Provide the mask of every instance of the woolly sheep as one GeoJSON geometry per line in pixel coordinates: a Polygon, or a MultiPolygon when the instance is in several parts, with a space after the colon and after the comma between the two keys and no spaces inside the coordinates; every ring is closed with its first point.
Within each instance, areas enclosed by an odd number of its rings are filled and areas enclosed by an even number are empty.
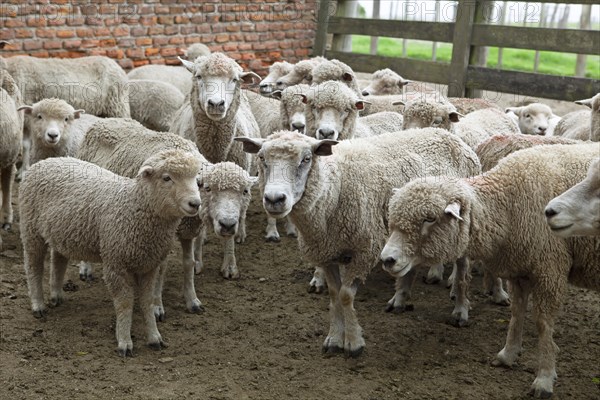
{"type": "Polygon", "coordinates": [[[592,110],[580,110],[569,113],[560,120],[556,126],[554,133],[555,136],[562,136],[566,138],[583,140],[600,141],[600,92],[591,98],[574,102],[588,107],[592,110]]]}
{"type": "Polygon", "coordinates": [[[8,72],[4,69],[0,69],[0,189],[2,193],[2,204],[0,210],[0,223],[5,230],[10,229],[13,221],[12,196],[12,187],[14,178],[15,166],[22,148],[23,117],[17,110],[21,103],[20,93],[14,81],[8,72]]]}
{"type": "Polygon", "coordinates": [[[392,112],[387,112],[375,114],[360,119],[358,114],[364,107],[366,102],[357,96],[355,92],[339,81],[329,81],[318,85],[311,90],[308,95],[301,95],[303,101],[306,105],[305,113],[306,121],[306,134],[321,139],[341,140],[372,136],[386,132],[392,132],[400,130],[402,123],[402,115],[392,112]]]}
{"type": "Polygon", "coordinates": [[[179,66],[157,65],[145,65],[133,69],[127,74],[128,80],[155,80],[170,84],[177,88],[186,97],[191,91],[193,82],[192,79],[192,75],[186,68],[179,66]]]}
{"type": "Polygon", "coordinates": [[[261,137],[266,137],[275,131],[281,129],[280,106],[280,101],[275,97],[266,97],[249,90],[243,89],[242,94],[248,101],[250,108],[259,128],[261,137]]]}
{"type": "Polygon", "coordinates": [[[289,63],[285,61],[279,61],[281,62],[276,62],[269,67],[269,73],[259,84],[259,90],[262,95],[269,96],[275,91],[276,83],[280,78],[290,73],[294,67],[293,64],[289,63]]]}
{"type": "Polygon", "coordinates": [[[273,92],[273,96],[281,99],[280,107],[281,129],[296,131],[303,133],[305,133],[306,125],[305,106],[302,95],[307,95],[314,89],[310,86],[305,84],[298,84],[287,88],[282,91],[277,91],[273,92]]]}
{"type": "MultiPolygon", "coordinates": [[[[164,132],[160,133],[149,130],[136,121],[128,119],[103,119],[94,125],[88,132],[77,154],[77,158],[97,165],[119,175],[134,178],[146,159],[159,152],[176,149],[195,155],[201,165],[208,165],[207,161],[198,151],[194,143],[175,134],[164,132]]],[[[184,272],[183,295],[187,310],[194,313],[202,311],[202,303],[197,297],[194,285],[194,272],[200,272],[202,265],[201,255],[198,240],[194,248],[194,241],[201,232],[201,224],[199,216],[183,218],[177,230],[177,236],[182,248],[182,267],[184,272]]],[[[163,274],[160,274],[160,282],[157,286],[155,315],[160,320],[164,320],[161,291],[163,274]]],[[[85,263],[80,266],[80,278],[86,280],[91,278],[93,273],[92,265],[85,263]]]]}
{"type": "Polygon", "coordinates": [[[600,158],[598,158],[591,163],[586,177],[581,181],[560,195],[551,200],[546,206],[545,211],[547,222],[553,234],[565,238],[576,236],[585,236],[589,235],[600,236],[600,158]]]}
{"type": "Polygon", "coordinates": [[[543,145],[566,144],[576,144],[580,141],[557,137],[536,136],[528,135],[494,135],[477,146],[475,151],[480,160],[483,172],[490,170],[497,165],[500,160],[517,151],[535,146],[543,145]]]}
{"type": "Polygon", "coordinates": [[[403,94],[406,86],[413,81],[403,79],[399,74],[387,68],[374,72],[372,75],[371,80],[368,86],[361,90],[361,94],[364,96],[375,95],[384,95],[403,94]]]}
{"type": "Polygon", "coordinates": [[[522,349],[523,326],[529,294],[533,294],[533,312],[539,336],[539,357],[538,372],[531,389],[535,397],[548,397],[552,394],[553,383],[556,378],[555,363],[557,348],[552,339],[554,322],[564,298],[568,282],[591,289],[600,290],[600,254],[597,250],[600,243],[598,238],[564,239],[553,236],[546,224],[543,211],[548,201],[585,177],[590,161],[598,155],[600,145],[579,144],[536,147],[520,151],[504,159],[493,169],[482,175],[471,178],[458,179],[449,176],[415,180],[396,191],[390,202],[389,225],[391,234],[380,257],[388,264],[394,263],[404,274],[416,265],[437,263],[465,256],[483,261],[490,272],[509,280],[511,291],[511,317],[505,347],[498,353],[495,365],[512,366],[522,349]]]}
{"type": "Polygon", "coordinates": [[[149,129],[157,131],[169,131],[171,125],[175,114],[184,103],[185,97],[176,87],[170,84],[156,80],[129,80],[129,94],[131,114],[131,118],[140,122],[149,129]]]}
{"type": "Polygon", "coordinates": [[[211,51],[209,47],[201,43],[194,43],[187,48],[184,53],[186,59],[190,61],[195,61],[199,57],[203,56],[207,56],[211,54],[211,51]]]}
{"type": "Polygon", "coordinates": [[[84,115],[84,110],[76,110],[64,100],[53,98],[42,100],[30,106],[23,106],[18,109],[23,110],[29,125],[31,139],[32,143],[30,159],[31,164],[50,157],[76,156],[78,150],[84,138],[86,133],[99,118],[94,116],[84,115]]]}
{"type": "Polygon", "coordinates": [[[51,248],[50,303],[54,306],[62,304],[64,296],[62,285],[69,257],[103,263],[104,277],[116,311],[116,335],[118,343],[118,354],[125,357],[132,355],[131,327],[135,287],[139,290],[140,305],[146,326],[148,345],[156,350],[165,345],[157,328],[153,307],[153,290],[160,264],[165,260],[171,248],[174,235],[182,217],[196,215],[200,206],[197,177],[201,167],[195,155],[179,150],[171,150],[158,153],[146,160],[135,178],[126,178],[87,162],[72,158],[48,158],[33,165],[21,185],[19,194],[21,235],[24,251],[24,263],[34,316],[41,319],[46,313],[42,285],[46,249],[51,248]]]}
{"type": "Polygon", "coordinates": [[[542,135],[551,136],[558,122],[561,118],[553,113],[552,109],[547,105],[540,103],[532,103],[528,105],[517,107],[509,107],[505,109],[506,113],[511,113],[515,114],[518,120],[518,125],[521,133],[532,135],[542,135]]]}
{"type": "Polygon", "coordinates": [[[354,139],[340,142],[315,139],[297,132],[283,131],[274,134],[265,139],[235,138],[243,143],[246,152],[259,154],[259,182],[265,210],[274,217],[290,216],[299,231],[299,245],[304,258],[325,270],[330,297],[330,329],[322,349],[330,353],[342,351],[354,357],[361,353],[365,344],[353,305],[354,299],[359,281],[363,281],[377,262],[377,257],[382,247],[386,231],[384,211],[392,186],[403,184],[412,178],[447,170],[455,171],[460,176],[472,174],[480,168],[475,154],[456,137],[441,130],[432,129],[428,132],[411,131],[401,135],[390,133],[364,139],[354,139]]]}
{"type": "Polygon", "coordinates": [[[293,69],[285,75],[280,77],[276,80],[275,87],[278,90],[282,90],[288,87],[302,83],[307,84],[313,84],[313,69],[320,64],[328,60],[322,56],[318,56],[310,59],[301,61],[293,65],[293,69]]]}

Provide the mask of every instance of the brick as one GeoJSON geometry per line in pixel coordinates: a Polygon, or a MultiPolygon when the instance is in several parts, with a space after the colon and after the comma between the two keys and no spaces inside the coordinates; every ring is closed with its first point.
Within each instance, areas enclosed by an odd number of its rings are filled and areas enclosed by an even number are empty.
{"type": "Polygon", "coordinates": [[[85,28],[77,28],[76,31],[77,36],[81,38],[86,38],[93,37],[94,35],[94,30],[91,28],[83,27],[85,28]]]}
{"type": "Polygon", "coordinates": [[[157,48],[146,48],[145,50],[145,54],[148,58],[148,56],[158,55],[160,50],[157,48]]]}
{"type": "Polygon", "coordinates": [[[82,41],[77,39],[78,40],[65,40],[63,43],[64,48],[67,49],[77,49],[81,48],[82,41]]]}
{"type": "Polygon", "coordinates": [[[223,50],[227,52],[237,51],[238,49],[238,45],[234,43],[223,44],[223,50]]]}
{"type": "Polygon", "coordinates": [[[34,32],[32,30],[24,29],[15,29],[15,37],[18,38],[31,38],[34,36],[34,32]]]}
{"type": "Polygon", "coordinates": [[[99,46],[102,47],[112,47],[116,46],[116,40],[111,38],[112,39],[104,39],[99,41],[99,46]]]}
{"type": "Polygon", "coordinates": [[[106,36],[110,36],[111,31],[107,28],[98,28],[94,29],[94,36],[99,37],[106,36]]]}
{"type": "Polygon", "coordinates": [[[149,28],[148,29],[148,35],[151,36],[160,35],[164,34],[164,27],[160,26],[153,26],[149,28]]]}
{"type": "Polygon", "coordinates": [[[38,40],[26,40],[24,41],[23,42],[23,49],[27,51],[32,50],[38,50],[42,48],[42,41],[38,40]]]}
{"type": "Polygon", "coordinates": [[[124,58],[124,54],[123,50],[117,49],[109,49],[111,50],[107,50],[107,56],[114,59],[120,59],[124,58]]]}
{"type": "Polygon", "coordinates": [[[152,39],[154,47],[155,46],[159,46],[167,45],[169,39],[165,37],[155,37],[152,39]]]}
{"type": "Polygon", "coordinates": [[[149,63],[149,61],[147,60],[133,60],[133,66],[135,67],[139,67],[144,65],[148,65],[149,63]]]}
{"type": "Polygon", "coordinates": [[[56,31],[56,36],[59,38],[72,38],[76,36],[76,34],[75,30],[60,30],[56,31]]]}
{"type": "Polygon", "coordinates": [[[117,47],[122,48],[126,48],[135,47],[135,40],[132,38],[120,38],[117,42],[117,47]]]}
{"type": "MultiPolygon", "coordinates": [[[[45,51],[38,51],[30,52],[30,55],[34,57],[41,58],[45,58],[49,57],[49,53],[48,52],[44,50],[45,51]]],[[[25,47],[24,45],[23,47],[25,47]]]]}
{"type": "Polygon", "coordinates": [[[100,41],[99,40],[85,39],[83,41],[82,39],[81,47],[84,48],[94,48],[99,47],[100,43],[100,41]]]}
{"type": "Polygon", "coordinates": [[[132,27],[130,30],[131,37],[132,36],[144,36],[147,34],[148,28],[142,27],[132,27]]]}
{"type": "Polygon", "coordinates": [[[164,57],[171,57],[176,56],[178,55],[177,50],[176,48],[164,48],[160,50],[160,55],[164,57]]]}
{"type": "Polygon", "coordinates": [[[91,56],[106,56],[107,52],[106,50],[102,49],[92,49],[87,53],[91,56]]]}
{"type": "Polygon", "coordinates": [[[138,59],[144,58],[144,50],[142,49],[132,48],[134,49],[129,48],[131,49],[127,49],[126,52],[127,57],[132,58],[140,58],[138,59]]]}
{"type": "Polygon", "coordinates": [[[143,37],[145,38],[139,38],[135,40],[136,47],[137,46],[147,46],[152,45],[152,38],[148,37],[143,37]]]}
{"type": "Polygon", "coordinates": [[[176,36],[178,37],[173,37],[169,39],[169,44],[184,44],[184,37],[180,36],[176,36]]]}
{"type": "Polygon", "coordinates": [[[229,35],[227,34],[218,34],[220,35],[216,35],[215,40],[217,43],[221,43],[226,42],[229,40],[229,35]]]}
{"type": "Polygon", "coordinates": [[[150,62],[151,64],[164,65],[166,63],[164,59],[151,59],[150,62]]]}
{"type": "Polygon", "coordinates": [[[164,34],[167,35],[174,35],[179,33],[179,27],[177,26],[166,26],[164,30],[164,34]]]}
{"type": "Polygon", "coordinates": [[[116,37],[129,36],[129,27],[127,26],[120,26],[113,29],[112,34],[116,37]]]}
{"type": "MultiPolygon", "coordinates": [[[[9,28],[17,28],[24,27],[26,26],[25,22],[19,19],[9,19],[4,21],[4,27],[9,28]]],[[[28,25],[31,26],[45,26],[45,24],[43,25],[28,25]]]]}
{"type": "Polygon", "coordinates": [[[62,41],[60,40],[47,40],[43,41],[43,48],[46,49],[50,50],[51,49],[61,49],[62,47],[62,41]]]}
{"type": "Polygon", "coordinates": [[[83,25],[86,19],[85,17],[81,16],[69,16],[66,21],[68,26],[79,26],[83,25]]]}
{"type": "Polygon", "coordinates": [[[121,60],[117,60],[117,61],[122,68],[126,70],[128,70],[132,69],[134,64],[133,63],[131,60],[127,59],[119,59],[121,60]]]}

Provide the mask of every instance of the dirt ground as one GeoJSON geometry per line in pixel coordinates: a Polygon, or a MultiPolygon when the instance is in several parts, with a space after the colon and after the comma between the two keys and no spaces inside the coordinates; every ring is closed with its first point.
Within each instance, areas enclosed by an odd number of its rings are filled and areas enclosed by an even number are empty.
{"type": "MultiPolygon", "coordinates": [[[[414,311],[398,315],[383,312],[386,302],[393,294],[393,282],[382,270],[374,270],[365,285],[360,287],[355,304],[368,346],[359,360],[322,356],[320,349],[328,329],[327,294],[307,294],[307,287],[313,270],[298,255],[296,239],[284,237],[279,244],[264,243],[265,216],[255,194],[248,218],[249,237],[245,245],[238,246],[237,257],[242,276],[239,281],[227,281],[220,277],[221,246],[217,238],[210,235],[205,256],[206,269],[196,277],[196,289],[207,311],[198,315],[186,313],[180,290],[182,279],[179,249],[174,249],[168,259],[170,266],[164,297],[167,320],[158,326],[170,346],[158,353],[145,346],[144,330],[138,308],[134,314],[134,358],[118,358],[114,333],[115,318],[112,303],[101,279],[88,283],[79,281],[77,267],[73,264],[66,273],[72,283],[64,304],[50,311],[46,321],[35,320],[31,315],[17,222],[11,232],[2,232],[5,246],[0,259],[0,399],[48,399],[66,398],[97,399],[515,399],[524,398],[535,373],[536,336],[533,323],[528,318],[525,335],[525,352],[514,370],[491,367],[493,356],[502,348],[510,315],[509,309],[491,304],[481,293],[481,277],[475,275],[470,290],[472,326],[458,329],[445,323],[452,309],[448,290],[442,285],[425,285],[419,277],[413,291],[414,311]]],[[[571,288],[554,337],[560,349],[556,398],[600,399],[600,294],[571,288]]]]}

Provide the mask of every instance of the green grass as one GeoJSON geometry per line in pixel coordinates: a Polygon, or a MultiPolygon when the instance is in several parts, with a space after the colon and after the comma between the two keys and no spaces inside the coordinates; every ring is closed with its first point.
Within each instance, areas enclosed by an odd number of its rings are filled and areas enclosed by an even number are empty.
{"type": "MultiPolygon", "coordinates": [[[[574,76],[576,60],[576,54],[541,51],[540,56],[539,73],[567,76],[574,76]]],[[[503,62],[502,69],[515,70],[529,72],[533,72],[535,50],[527,50],[504,48],[503,53],[503,62]]],[[[431,60],[432,48],[432,42],[408,40],[407,55],[410,58],[425,60],[431,60]]],[[[396,57],[402,57],[402,39],[386,38],[381,37],[378,43],[378,55],[396,57]]],[[[600,55],[588,55],[586,64],[586,77],[600,80],[600,55]]],[[[353,52],[366,54],[370,53],[370,37],[354,35],[352,40],[353,52]]],[[[437,52],[437,61],[444,62],[451,62],[452,44],[439,42],[437,52]]],[[[487,67],[496,67],[498,58],[498,48],[490,47],[489,52],[487,67]]]]}

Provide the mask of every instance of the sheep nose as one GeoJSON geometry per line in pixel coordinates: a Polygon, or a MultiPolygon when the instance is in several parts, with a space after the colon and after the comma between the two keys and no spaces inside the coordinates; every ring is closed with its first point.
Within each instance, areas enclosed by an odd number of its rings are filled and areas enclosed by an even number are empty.
{"type": "Polygon", "coordinates": [[[301,132],[304,130],[305,126],[305,124],[300,122],[295,122],[291,124],[293,129],[298,131],[301,132]]]}
{"type": "Polygon", "coordinates": [[[539,127],[538,129],[541,134],[544,134],[546,132],[547,128],[543,127],[539,127]]]}
{"type": "Polygon", "coordinates": [[[193,200],[188,202],[189,207],[194,209],[198,210],[201,204],[201,201],[199,200],[193,200]]]}
{"type": "Polygon", "coordinates": [[[546,217],[549,218],[550,218],[558,214],[558,212],[551,208],[546,208],[544,212],[546,217]]]}
{"type": "Polygon", "coordinates": [[[275,205],[283,203],[286,200],[287,196],[283,193],[265,193],[264,198],[265,202],[271,205],[275,205]]]}
{"type": "Polygon", "coordinates": [[[221,231],[230,233],[234,232],[237,222],[236,220],[232,218],[227,218],[229,219],[223,219],[219,220],[219,225],[221,229],[221,231]]]}
{"type": "Polygon", "coordinates": [[[279,80],[275,82],[277,83],[275,84],[279,87],[285,86],[284,85],[285,83],[283,81],[279,80]]]}
{"type": "Polygon", "coordinates": [[[53,132],[48,132],[47,135],[52,139],[56,139],[58,136],[58,134],[59,133],[51,131],[53,132]]]}
{"type": "Polygon", "coordinates": [[[393,257],[390,256],[390,257],[385,258],[383,261],[384,266],[389,269],[393,267],[395,264],[397,260],[393,257]]]}
{"type": "Polygon", "coordinates": [[[333,137],[335,133],[333,129],[327,128],[320,128],[318,131],[319,135],[321,138],[322,139],[326,139],[333,138],[333,137]]]}
{"type": "Polygon", "coordinates": [[[362,93],[363,96],[368,96],[370,94],[367,90],[363,90],[362,93]]]}
{"type": "Polygon", "coordinates": [[[224,100],[219,101],[218,103],[214,101],[211,99],[209,99],[208,102],[209,106],[216,107],[220,107],[224,106],[225,102],[224,100]]]}

